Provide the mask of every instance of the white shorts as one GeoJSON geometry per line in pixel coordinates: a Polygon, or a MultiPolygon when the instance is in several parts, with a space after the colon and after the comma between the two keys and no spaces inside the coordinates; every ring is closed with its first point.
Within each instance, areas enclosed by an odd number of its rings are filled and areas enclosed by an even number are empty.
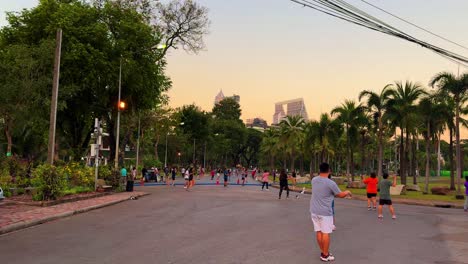
{"type": "Polygon", "coordinates": [[[320,232],[328,234],[333,232],[333,216],[326,216],[316,215],[312,213],[311,212],[311,217],[314,227],[314,231],[317,232],[321,231],[320,232]]]}

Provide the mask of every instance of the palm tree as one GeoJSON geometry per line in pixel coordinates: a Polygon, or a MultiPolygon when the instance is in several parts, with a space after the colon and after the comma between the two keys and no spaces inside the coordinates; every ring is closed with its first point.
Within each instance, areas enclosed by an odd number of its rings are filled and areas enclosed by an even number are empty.
{"type": "Polygon", "coordinates": [[[297,153],[300,149],[298,145],[301,140],[303,136],[303,127],[305,123],[304,119],[300,116],[288,116],[280,122],[280,141],[281,145],[285,147],[286,152],[290,154],[291,162],[291,172],[295,171],[295,160],[297,153]]]}
{"type": "Polygon", "coordinates": [[[337,122],[330,117],[326,112],[320,115],[320,120],[313,125],[316,127],[317,135],[317,139],[318,149],[320,156],[320,162],[328,162],[329,157],[335,154],[334,148],[332,143],[338,141],[339,134],[341,134],[340,127],[337,122]]]}
{"type": "Polygon", "coordinates": [[[260,148],[261,152],[269,157],[270,169],[272,172],[275,168],[275,157],[277,156],[279,148],[279,135],[278,130],[271,128],[270,129],[265,131],[260,148]]]}
{"type": "Polygon", "coordinates": [[[386,85],[379,94],[372,91],[366,90],[362,91],[359,95],[359,100],[361,101],[363,97],[367,98],[366,110],[372,113],[377,120],[378,144],[378,170],[377,174],[380,180],[383,173],[383,135],[384,131],[383,116],[385,112],[387,105],[389,90],[392,85],[386,85]]]}
{"type": "Polygon", "coordinates": [[[442,72],[434,76],[429,83],[431,87],[436,87],[440,90],[444,92],[453,96],[455,109],[455,135],[456,139],[457,175],[457,188],[458,186],[457,194],[461,196],[461,184],[462,170],[461,163],[462,159],[461,155],[460,136],[460,111],[463,107],[462,103],[464,99],[467,95],[468,85],[468,72],[458,77],[450,73],[446,72],[442,72]]]}
{"type": "Polygon", "coordinates": [[[345,102],[340,106],[333,109],[331,113],[333,115],[337,114],[337,120],[342,124],[345,129],[346,137],[347,155],[347,169],[346,173],[351,175],[354,182],[354,173],[353,154],[353,150],[351,142],[352,135],[357,134],[357,127],[360,122],[362,115],[363,109],[361,105],[356,105],[356,102],[352,100],[345,100],[345,102]]]}
{"type": "Polygon", "coordinates": [[[407,81],[403,84],[402,82],[396,82],[388,92],[387,111],[386,109],[387,116],[394,124],[400,128],[401,143],[400,148],[400,175],[402,184],[406,185],[408,157],[407,153],[409,148],[409,136],[412,131],[414,122],[417,115],[415,110],[416,108],[416,103],[420,97],[427,92],[418,84],[407,81]],[[406,138],[405,143],[403,142],[404,138],[404,132],[406,132],[406,138]]]}
{"type": "Polygon", "coordinates": [[[421,123],[421,129],[420,131],[423,135],[425,142],[426,157],[425,176],[425,193],[429,193],[429,189],[430,161],[431,154],[430,153],[430,140],[436,138],[444,119],[443,108],[444,106],[438,102],[437,97],[433,95],[429,95],[421,99],[418,105],[418,113],[421,123]]]}
{"type": "Polygon", "coordinates": [[[314,162],[316,160],[316,156],[320,151],[318,143],[319,131],[319,126],[317,121],[311,121],[304,124],[304,135],[302,144],[302,148],[303,154],[309,158],[310,158],[309,169],[309,173],[312,177],[313,174],[314,162]]]}

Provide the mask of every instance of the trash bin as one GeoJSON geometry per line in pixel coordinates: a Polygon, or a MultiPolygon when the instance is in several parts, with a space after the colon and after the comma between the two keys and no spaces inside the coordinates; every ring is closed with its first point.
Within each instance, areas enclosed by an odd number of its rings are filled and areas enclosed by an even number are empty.
{"type": "Polygon", "coordinates": [[[127,181],[126,187],[126,191],[129,192],[133,192],[134,181],[127,181]]]}

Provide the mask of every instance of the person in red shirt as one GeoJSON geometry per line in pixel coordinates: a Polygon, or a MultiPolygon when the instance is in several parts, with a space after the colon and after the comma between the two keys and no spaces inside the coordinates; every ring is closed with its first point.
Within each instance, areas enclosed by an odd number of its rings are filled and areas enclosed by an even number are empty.
{"type": "Polygon", "coordinates": [[[377,205],[376,201],[377,191],[378,180],[375,173],[371,173],[371,176],[365,179],[364,179],[362,175],[361,176],[362,179],[364,184],[366,184],[367,198],[368,198],[367,202],[368,206],[368,211],[372,210],[376,210],[376,205],[377,205]],[[373,207],[370,207],[372,203],[373,207]]]}

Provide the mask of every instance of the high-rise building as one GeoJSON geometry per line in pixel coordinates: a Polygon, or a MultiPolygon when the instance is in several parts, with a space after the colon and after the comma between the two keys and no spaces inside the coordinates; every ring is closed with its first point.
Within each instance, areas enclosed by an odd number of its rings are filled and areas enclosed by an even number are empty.
{"type": "Polygon", "coordinates": [[[215,105],[224,99],[225,97],[221,89],[220,92],[216,95],[214,103],[215,105]]]}
{"type": "Polygon", "coordinates": [[[238,103],[240,104],[240,96],[238,95],[233,94],[235,95],[229,97],[227,98],[232,98],[233,99],[238,103]]]}
{"type": "Polygon", "coordinates": [[[304,120],[308,121],[308,116],[304,102],[305,101],[301,98],[297,99],[291,100],[275,103],[275,112],[273,116],[273,120],[272,124],[274,125],[278,124],[287,116],[301,116],[304,120]],[[286,112],[284,108],[284,107],[286,104],[286,112]]]}
{"type": "Polygon", "coordinates": [[[252,128],[256,127],[266,129],[268,127],[267,122],[267,121],[259,117],[255,118],[247,119],[246,122],[246,126],[252,128]]]}

